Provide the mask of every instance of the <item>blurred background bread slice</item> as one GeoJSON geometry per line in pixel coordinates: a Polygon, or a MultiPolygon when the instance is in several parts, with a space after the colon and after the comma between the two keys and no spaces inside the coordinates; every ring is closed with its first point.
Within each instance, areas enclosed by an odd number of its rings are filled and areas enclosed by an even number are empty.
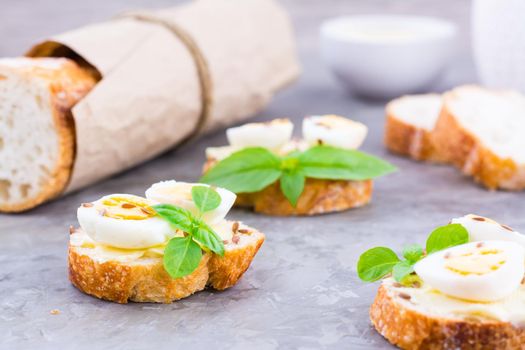
{"type": "Polygon", "coordinates": [[[74,159],[75,145],[75,129],[70,110],[72,106],[89,92],[96,82],[96,78],[87,70],[80,67],[72,61],[64,58],[31,58],[14,58],[0,59],[0,211],[9,212],[21,211],[35,206],[60,194],[67,184],[74,159]]]}
{"type": "Polygon", "coordinates": [[[489,189],[520,190],[525,189],[525,118],[525,96],[516,91],[491,89],[473,85],[465,85],[444,93],[443,97],[437,94],[406,96],[391,101],[386,107],[386,123],[384,141],[387,148],[393,152],[419,160],[428,160],[453,164],[465,174],[489,189]]]}
{"type": "Polygon", "coordinates": [[[419,160],[439,161],[441,159],[433,143],[431,133],[438,118],[442,103],[441,95],[437,94],[425,94],[421,95],[408,95],[395,99],[386,105],[385,144],[389,150],[399,154],[409,156],[414,159],[419,160]]]}
{"type": "Polygon", "coordinates": [[[477,86],[462,86],[444,94],[444,106],[433,133],[437,146],[444,159],[459,168],[463,173],[474,177],[474,179],[490,189],[523,190],[525,185],[525,96],[515,91],[489,89],[477,86]]]}

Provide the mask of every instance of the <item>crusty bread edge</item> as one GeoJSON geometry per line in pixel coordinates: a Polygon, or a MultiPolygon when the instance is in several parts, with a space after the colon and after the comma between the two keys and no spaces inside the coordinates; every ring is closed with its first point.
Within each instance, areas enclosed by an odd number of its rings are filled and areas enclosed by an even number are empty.
{"type": "Polygon", "coordinates": [[[435,143],[443,159],[457,167],[466,175],[472,176],[476,182],[480,183],[489,189],[493,189],[520,190],[525,189],[525,168],[519,166],[511,159],[504,159],[498,156],[484,146],[478,138],[460,124],[451,111],[447,104],[448,93],[444,95],[444,103],[435,127],[432,134],[435,143]]]}
{"type": "Polygon", "coordinates": [[[387,104],[385,109],[386,117],[385,122],[384,143],[389,150],[394,153],[411,157],[412,159],[436,162],[442,162],[443,160],[434,143],[431,131],[416,127],[399,119],[393,111],[392,105],[398,100],[393,100],[387,104]]]}
{"type": "Polygon", "coordinates": [[[432,317],[418,312],[395,301],[385,285],[381,285],[370,309],[370,318],[373,325],[380,334],[393,344],[403,349],[411,350],[420,349],[460,349],[464,350],[471,349],[516,349],[522,349],[525,342],[525,331],[506,322],[474,322],[432,317]]]}
{"type": "Polygon", "coordinates": [[[236,284],[248,268],[265,239],[265,235],[257,231],[253,230],[246,234],[256,235],[256,239],[245,246],[227,249],[223,258],[210,253],[205,253],[198,268],[191,274],[182,278],[172,279],[164,269],[161,258],[152,258],[150,263],[143,264],[123,263],[116,261],[97,262],[87,255],[81,254],[78,248],[70,245],[68,254],[69,272],[69,278],[73,285],[83,292],[101,299],[122,303],[132,302],[148,302],[169,303],[189,296],[209,286],[218,290],[223,290],[236,284]]]}

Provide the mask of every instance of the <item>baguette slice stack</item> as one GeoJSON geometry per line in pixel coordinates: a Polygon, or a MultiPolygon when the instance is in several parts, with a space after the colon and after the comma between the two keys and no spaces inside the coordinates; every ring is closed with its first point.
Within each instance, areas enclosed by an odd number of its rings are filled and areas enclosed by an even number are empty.
{"type": "Polygon", "coordinates": [[[394,152],[406,155],[418,160],[437,161],[453,164],[465,174],[471,176],[478,182],[490,189],[521,190],[525,189],[525,96],[513,91],[505,91],[491,90],[476,86],[462,86],[445,93],[442,98],[442,104],[437,113],[437,97],[431,99],[427,96],[406,96],[391,102],[387,105],[387,116],[385,140],[386,146],[394,152]]]}
{"type": "Polygon", "coordinates": [[[78,101],[88,93],[97,81],[89,70],[83,69],[71,60],[59,58],[41,58],[37,59],[18,58],[0,60],[0,212],[16,212],[31,208],[58,195],[66,187],[74,160],[75,142],[75,127],[70,110],[78,101]]]}

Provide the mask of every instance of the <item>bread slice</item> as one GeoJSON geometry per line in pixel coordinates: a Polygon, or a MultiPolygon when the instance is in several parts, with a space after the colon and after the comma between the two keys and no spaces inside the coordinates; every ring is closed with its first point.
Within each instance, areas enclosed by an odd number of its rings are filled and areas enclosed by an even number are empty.
{"type": "Polygon", "coordinates": [[[491,189],[521,190],[525,188],[525,96],[513,91],[505,91],[491,90],[476,86],[463,86],[446,93],[443,99],[443,108],[433,133],[434,139],[440,153],[446,161],[452,163],[467,175],[473,176],[476,181],[491,189]]]}
{"type": "MultiPolygon", "coordinates": [[[[309,216],[334,212],[342,211],[363,206],[369,203],[372,198],[373,184],[372,180],[353,181],[349,180],[330,180],[307,178],[305,183],[303,192],[299,198],[296,207],[292,206],[282,192],[278,181],[260,191],[252,193],[243,193],[237,194],[235,206],[240,207],[251,208],[256,212],[268,215],[283,216],[309,216]]],[[[208,159],[203,168],[203,173],[212,167],[217,161],[214,159],[208,159]]]]}
{"type": "Polygon", "coordinates": [[[366,205],[371,201],[373,185],[372,180],[355,181],[314,179],[308,178],[306,180],[303,192],[299,198],[296,207],[293,207],[281,191],[279,182],[274,183],[261,191],[253,193],[239,195],[238,199],[240,206],[253,208],[255,212],[271,215],[282,216],[305,215],[309,216],[314,215],[341,211],[366,205]]]}
{"type": "Polygon", "coordinates": [[[442,99],[440,94],[425,94],[423,95],[407,95],[389,102],[386,107],[386,115],[385,136],[384,141],[387,148],[391,151],[398,154],[405,155],[417,160],[440,161],[442,160],[434,144],[432,137],[432,131],[438,118],[442,104],[442,99]]]}
{"type": "Polygon", "coordinates": [[[12,59],[0,59],[0,212],[16,212],[31,208],[58,195],[67,186],[75,154],[75,128],[70,110],[97,82],[90,72],[81,68],[71,60],[60,58],[14,58],[12,59]]]}
{"type": "MultiPolygon", "coordinates": [[[[525,329],[506,321],[499,320],[488,312],[483,311],[491,304],[477,303],[470,303],[456,299],[450,299],[452,306],[448,308],[442,306],[443,301],[447,301],[448,297],[441,295],[437,292],[428,290],[424,286],[414,287],[405,287],[395,282],[391,279],[385,279],[380,287],[370,310],[370,318],[377,331],[393,344],[403,349],[411,350],[420,349],[454,349],[465,350],[470,349],[484,350],[501,349],[516,350],[524,348],[525,340],[525,329]],[[448,310],[455,308],[459,311],[453,313],[448,310]]],[[[523,285],[518,292],[517,300],[522,300],[525,293],[523,285]]],[[[519,303],[518,308],[524,306],[519,303]]]]}
{"type": "Polygon", "coordinates": [[[148,250],[136,251],[122,251],[90,244],[83,239],[84,233],[80,230],[74,230],[70,237],[69,252],[69,277],[74,286],[85,293],[99,298],[119,303],[136,302],[148,302],[169,303],[189,296],[208,287],[218,290],[223,290],[235,285],[248,268],[265,238],[264,234],[247,226],[241,225],[230,241],[224,242],[226,251],[223,257],[208,252],[204,253],[199,266],[192,274],[178,279],[172,279],[164,269],[162,255],[148,250]]]}

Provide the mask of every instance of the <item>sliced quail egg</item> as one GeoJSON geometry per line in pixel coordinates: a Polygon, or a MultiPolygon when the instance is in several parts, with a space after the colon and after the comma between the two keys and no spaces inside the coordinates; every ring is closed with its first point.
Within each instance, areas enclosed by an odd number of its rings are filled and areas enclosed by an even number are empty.
{"type": "Polygon", "coordinates": [[[470,214],[462,217],[453,219],[452,223],[461,224],[469,232],[470,241],[483,241],[490,240],[511,241],[520,244],[525,248],[525,236],[506,225],[501,224],[491,219],[476,215],[470,214]]]}
{"type": "Polygon", "coordinates": [[[517,243],[501,241],[482,241],[480,242],[473,242],[457,246],[434,253],[420,260],[414,267],[415,273],[427,284],[448,296],[478,302],[489,302],[502,299],[510,295],[520,286],[525,270],[525,252],[523,247],[517,243]]]}
{"type": "Polygon", "coordinates": [[[345,149],[358,149],[364,141],[366,137],[368,129],[364,124],[336,115],[325,115],[323,116],[314,116],[308,117],[303,120],[303,136],[306,141],[312,145],[322,144],[345,149]]]}
{"type": "MultiPolygon", "coordinates": [[[[150,200],[154,201],[158,203],[170,204],[181,207],[190,211],[195,215],[199,215],[199,212],[195,204],[192,199],[191,191],[193,186],[210,186],[205,184],[201,184],[178,182],[173,180],[154,183],[146,192],[146,197],[150,200]]],[[[204,213],[202,217],[204,221],[210,224],[216,223],[224,219],[226,215],[233,205],[237,196],[232,192],[222,188],[215,188],[215,189],[221,198],[220,206],[211,211],[204,213]]]]}
{"type": "Polygon", "coordinates": [[[285,144],[290,141],[293,130],[293,125],[289,119],[275,119],[271,121],[262,123],[250,123],[240,126],[227,129],[226,132],[227,138],[231,146],[238,148],[255,147],[263,147],[271,150],[275,150],[281,147],[285,144]]]}
{"type": "Polygon", "coordinates": [[[79,223],[84,232],[95,242],[117,248],[132,249],[141,249],[163,244],[176,234],[167,222],[156,216],[155,211],[150,207],[153,203],[144,198],[126,194],[114,194],[103,197],[92,203],[85,203],[78,208],[77,215],[79,223]]]}

